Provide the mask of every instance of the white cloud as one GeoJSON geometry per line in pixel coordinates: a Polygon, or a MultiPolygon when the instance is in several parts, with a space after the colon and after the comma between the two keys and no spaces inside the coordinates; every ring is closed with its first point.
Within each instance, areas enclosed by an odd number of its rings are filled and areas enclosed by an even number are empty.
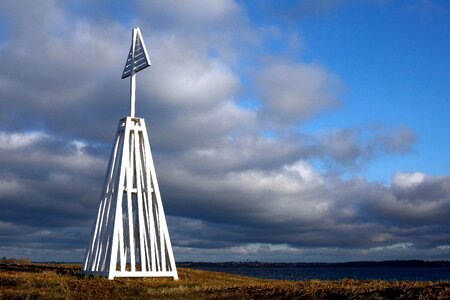
{"type": "Polygon", "coordinates": [[[386,152],[395,153],[406,153],[411,151],[411,146],[416,142],[417,138],[415,133],[409,128],[405,126],[398,126],[400,127],[394,128],[387,133],[380,133],[378,137],[378,142],[381,146],[386,152]]]}
{"type": "MultiPolygon", "coordinates": [[[[242,6],[235,1],[165,1],[137,2],[138,14],[132,22],[141,24],[153,66],[138,75],[137,113],[146,118],[166,210],[173,225],[170,229],[178,252],[191,257],[221,260],[243,254],[250,258],[266,259],[271,255],[296,259],[298,255],[325,258],[332,253],[341,257],[378,253],[380,249],[397,254],[395,245],[419,245],[429,249],[448,244],[449,178],[416,173],[399,173],[393,176],[391,187],[368,182],[362,177],[341,180],[338,174],[317,171],[309,159],[350,166],[368,161],[380,153],[407,153],[416,139],[414,133],[406,127],[381,131],[347,128],[330,131],[322,136],[293,133],[282,129],[290,128],[338,105],[339,81],[323,66],[288,61],[264,64],[260,69],[237,73],[236,69],[252,61],[238,50],[255,46],[255,39],[264,39],[265,30],[249,28],[242,6]],[[264,106],[259,110],[244,109],[235,103],[247,80],[254,80],[264,106]],[[278,129],[274,138],[264,137],[261,132],[274,126],[278,129]]],[[[0,78],[0,98],[15,100],[5,102],[0,118],[5,127],[0,133],[0,205],[0,226],[14,227],[19,234],[10,235],[3,249],[29,255],[28,247],[36,247],[35,255],[55,255],[55,248],[72,249],[80,256],[96,211],[102,181],[117,120],[128,110],[128,82],[119,80],[129,45],[129,29],[113,20],[104,19],[99,23],[92,14],[83,18],[73,14],[60,1],[27,2],[2,2],[2,15],[9,14],[7,25],[15,31],[7,35],[0,53],[5,63],[0,78]],[[18,60],[27,68],[16,68],[18,60]]],[[[70,250],[62,250],[60,257],[70,257],[70,250]]],[[[302,42],[293,37],[293,49],[302,42]]]]}
{"type": "Polygon", "coordinates": [[[0,197],[9,197],[20,192],[21,189],[25,188],[24,186],[20,184],[17,180],[5,178],[7,179],[4,179],[0,178],[0,197]]]}
{"type": "Polygon", "coordinates": [[[269,118],[273,115],[278,121],[287,122],[295,122],[304,121],[325,110],[336,106],[339,102],[336,96],[336,92],[340,86],[337,79],[320,66],[312,64],[289,64],[281,62],[271,64],[262,68],[256,78],[256,83],[266,112],[265,117],[269,118]]]}
{"type": "Polygon", "coordinates": [[[236,76],[226,64],[220,60],[207,57],[207,53],[199,52],[197,48],[192,48],[186,40],[173,36],[165,36],[154,43],[151,54],[153,60],[153,64],[149,73],[144,78],[141,86],[155,101],[159,101],[171,107],[171,109],[198,110],[202,112],[223,101],[230,101],[231,96],[236,92],[238,85],[238,80],[236,76]]]}
{"type": "Polygon", "coordinates": [[[369,145],[362,144],[359,140],[358,132],[353,129],[346,129],[332,132],[323,138],[324,149],[331,158],[335,161],[348,162],[352,162],[359,158],[366,159],[371,158],[373,150],[369,145]]]}
{"type": "Polygon", "coordinates": [[[32,132],[18,133],[14,133],[10,134],[4,131],[0,131],[0,149],[14,149],[27,147],[31,147],[35,143],[39,141],[48,137],[45,133],[36,131],[32,132]]]}
{"type": "Polygon", "coordinates": [[[194,28],[200,26],[213,26],[216,24],[224,22],[228,25],[230,20],[236,19],[234,18],[241,13],[241,7],[232,0],[218,0],[214,1],[202,0],[195,0],[186,2],[182,2],[173,0],[159,0],[155,1],[136,1],[142,14],[152,18],[156,18],[161,22],[175,26],[179,29],[182,27],[194,28]]]}
{"type": "Polygon", "coordinates": [[[405,189],[417,186],[423,182],[425,178],[425,174],[420,172],[416,172],[414,173],[396,173],[393,177],[393,185],[397,188],[405,189]]]}

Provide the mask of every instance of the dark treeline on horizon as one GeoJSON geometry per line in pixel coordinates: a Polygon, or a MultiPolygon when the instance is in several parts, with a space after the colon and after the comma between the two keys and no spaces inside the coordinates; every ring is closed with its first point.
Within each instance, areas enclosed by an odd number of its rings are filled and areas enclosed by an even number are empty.
{"type": "MultiPolygon", "coordinates": [[[[450,260],[427,261],[423,260],[387,260],[385,261],[361,261],[339,262],[330,263],[324,262],[297,262],[293,263],[281,262],[240,261],[216,262],[195,262],[191,261],[179,262],[176,263],[177,267],[183,267],[187,268],[194,267],[252,267],[301,268],[382,268],[384,267],[389,268],[450,268],[450,260]]],[[[48,261],[31,261],[26,258],[17,259],[13,258],[8,259],[4,257],[3,259],[0,259],[0,264],[27,264],[31,263],[44,264],[81,264],[81,262],[48,261]]]]}
{"type": "Polygon", "coordinates": [[[177,263],[177,267],[267,267],[306,268],[385,268],[450,268],[450,261],[435,261],[413,260],[389,260],[387,261],[360,261],[346,262],[326,263],[316,262],[308,263],[304,262],[288,263],[273,263],[253,261],[239,262],[181,262],[177,263]]]}

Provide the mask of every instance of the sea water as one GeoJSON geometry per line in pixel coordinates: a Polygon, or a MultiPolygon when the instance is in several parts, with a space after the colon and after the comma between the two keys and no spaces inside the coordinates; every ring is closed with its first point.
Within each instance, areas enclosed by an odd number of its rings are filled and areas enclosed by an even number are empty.
{"type": "Polygon", "coordinates": [[[372,267],[368,268],[360,267],[275,267],[259,266],[255,267],[241,266],[237,267],[223,266],[196,266],[190,268],[212,271],[229,273],[246,276],[269,279],[293,280],[294,281],[319,279],[324,280],[354,279],[361,280],[375,280],[398,281],[450,281],[450,268],[431,268],[423,267],[417,268],[395,267],[372,267]]]}

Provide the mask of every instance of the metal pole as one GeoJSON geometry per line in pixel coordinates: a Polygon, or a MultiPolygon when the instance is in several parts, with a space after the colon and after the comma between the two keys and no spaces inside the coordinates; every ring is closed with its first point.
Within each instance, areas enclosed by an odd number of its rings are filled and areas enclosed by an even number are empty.
{"type": "Polygon", "coordinates": [[[133,70],[131,77],[130,75],[130,117],[134,118],[135,116],[135,99],[136,81],[136,76],[133,70]]]}
{"type": "Polygon", "coordinates": [[[136,81],[135,77],[136,75],[135,70],[135,66],[134,62],[135,58],[135,47],[137,35],[137,28],[133,28],[132,33],[132,37],[131,58],[131,66],[130,87],[130,117],[134,118],[135,116],[135,99],[136,81]]]}

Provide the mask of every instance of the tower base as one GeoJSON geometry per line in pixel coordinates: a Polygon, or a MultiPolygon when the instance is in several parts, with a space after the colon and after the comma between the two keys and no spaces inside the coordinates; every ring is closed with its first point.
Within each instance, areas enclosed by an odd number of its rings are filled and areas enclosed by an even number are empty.
{"type": "Polygon", "coordinates": [[[117,277],[172,277],[178,281],[178,276],[156,175],[144,119],[127,117],[120,120],[106,175],[105,181],[96,221],[92,232],[91,239],[82,268],[82,274],[106,276],[110,279],[117,277]]]}

